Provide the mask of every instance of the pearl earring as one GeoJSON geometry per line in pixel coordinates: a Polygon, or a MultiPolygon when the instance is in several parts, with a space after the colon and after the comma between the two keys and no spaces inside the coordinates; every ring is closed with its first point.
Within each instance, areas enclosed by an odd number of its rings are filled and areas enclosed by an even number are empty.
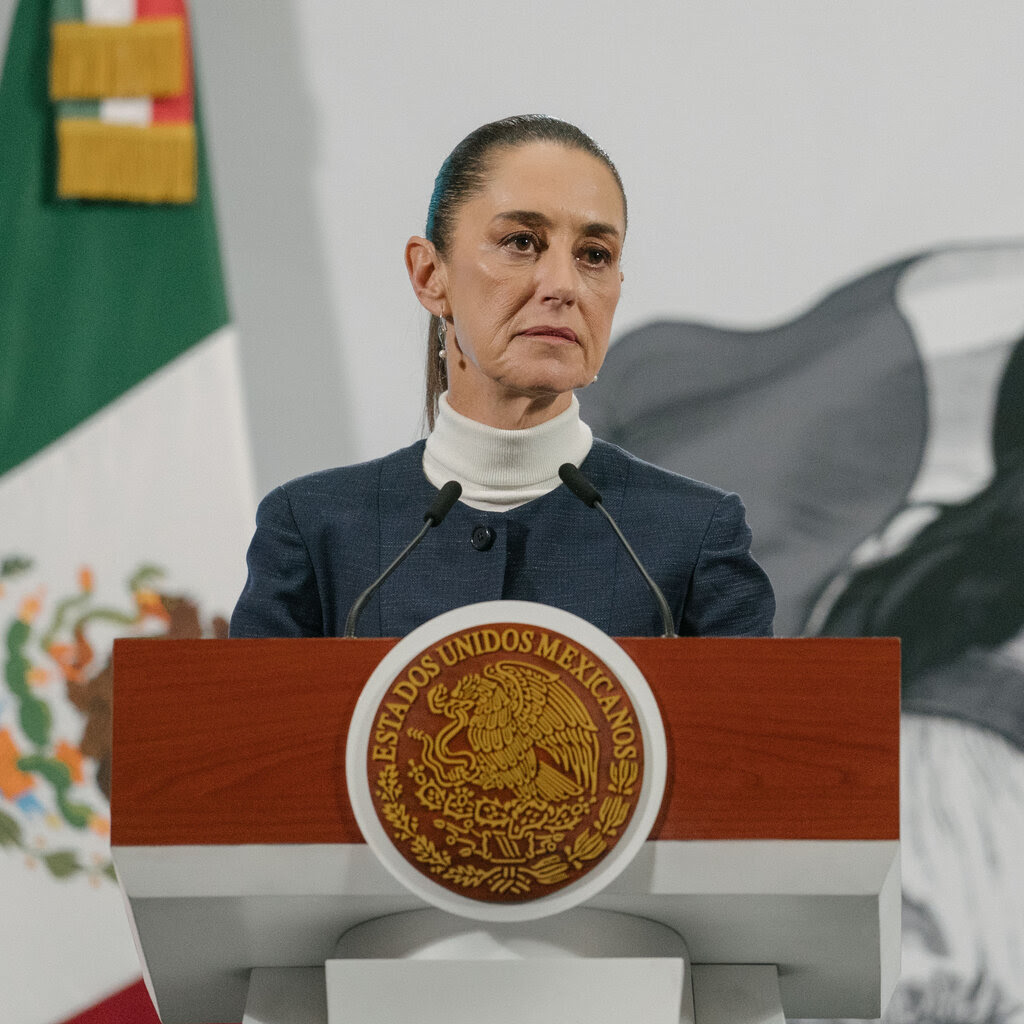
{"type": "Polygon", "coordinates": [[[446,350],[447,330],[446,322],[442,317],[438,317],[437,338],[439,347],[438,352],[438,358],[445,361],[447,354],[446,350]]]}

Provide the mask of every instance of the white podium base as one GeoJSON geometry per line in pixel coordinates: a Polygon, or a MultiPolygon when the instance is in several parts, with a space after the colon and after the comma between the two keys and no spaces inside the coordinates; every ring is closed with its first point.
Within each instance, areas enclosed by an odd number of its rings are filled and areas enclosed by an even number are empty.
{"type": "Polygon", "coordinates": [[[717,965],[692,965],[692,980],[696,1024],[785,1024],[776,965],[717,965]]]}
{"type": "MultiPolygon", "coordinates": [[[[426,1024],[433,1021],[499,1024],[557,1020],[593,1024],[606,1020],[695,1024],[685,1000],[678,1016],[670,1008],[679,1003],[680,962],[671,958],[616,960],[487,961],[469,964],[446,961],[332,961],[324,968],[261,968],[252,971],[243,1024],[330,1024],[352,1021],[426,1024]],[[440,989],[444,994],[441,1016],[432,1016],[426,998],[440,989]],[[530,992],[533,1006],[523,1006],[523,992],[530,992]],[[328,1017],[329,987],[336,1005],[328,1017]],[[483,989],[483,998],[474,1002],[473,992],[483,989]],[[643,986],[637,998],[634,986],[639,979],[643,986]],[[629,991],[625,1009],[618,1005],[629,991]]],[[[693,965],[692,974],[696,1024],[784,1024],[774,965],[693,965]]]]}
{"type": "Polygon", "coordinates": [[[660,923],[628,913],[583,907],[542,918],[518,922],[485,922],[457,916],[435,909],[424,909],[380,916],[344,931],[335,948],[334,955],[337,959],[522,960],[550,958],[677,958],[689,962],[686,944],[678,932],[660,923]]]}
{"type": "Polygon", "coordinates": [[[693,1024],[688,952],[682,938],[669,927],[633,915],[579,907],[558,915],[522,922],[479,922],[432,909],[390,915],[356,926],[342,936],[326,969],[330,1024],[362,1024],[384,1020],[392,1024],[545,1024],[553,1020],[598,1024],[620,1024],[624,1020],[642,1020],[651,1024],[693,1024]]]}
{"type": "Polygon", "coordinates": [[[323,968],[254,968],[251,972],[243,1020],[243,1024],[328,1024],[327,999],[323,968]]]}
{"type": "MultiPolygon", "coordinates": [[[[588,906],[655,920],[685,938],[692,961],[705,964],[778,964],[783,1006],[789,1018],[879,1018],[890,1000],[899,972],[900,928],[899,843],[891,841],[658,841],[649,841],[633,863],[588,906]]],[[[365,844],[118,847],[116,851],[117,872],[127,890],[161,1018],[169,1024],[189,1024],[200,1020],[237,1021],[243,1016],[251,967],[319,967],[333,955],[339,934],[368,920],[425,907],[387,872],[365,844]]],[[[394,954],[366,950],[355,955],[382,959],[394,954]]],[[[621,950],[594,955],[622,956],[621,950]]]]}
{"type": "Polygon", "coordinates": [[[688,953],[680,935],[664,925],[623,913],[582,908],[540,920],[511,923],[478,922],[426,909],[381,917],[346,931],[323,971],[306,968],[259,968],[252,971],[243,1024],[460,1024],[547,1024],[552,1020],[593,1024],[620,1024],[624,1020],[643,1020],[648,1024],[694,1024],[688,953]]]}
{"type": "Polygon", "coordinates": [[[402,913],[366,922],[345,933],[324,968],[259,968],[252,971],[243,1024],[477,1024],[549,1024],[553,1019],[573,1024],[617,1024],[638,1019],[648,1024],[785,1024],[775,965],[695,965],[691,970],[685,944],[677,933],[655,922],[615,912],[581,909],[551,918],[512,924],[479,923],[431,909],[402,913]]]}
{"type": "Polygon", "coordinates": [[[681,959],[670,958],[571,959],[459,961],[429,960],[331,960],[321,968],[259,968],[252,970],[243,1024],[481,1024],[549,1024],[553,1020],[574,1024],[620,1024],[624,1021],[642,1020],[647,1024],[694,1024],[692,1016],[680,1012],[684,968],[681,959]]]}
{"type": "Polygon", "coordinates": [[[679,1024],[684,962],[677,958],[547,959],[521,960],[329,960],[325,967],[329,1024],[489,1024],[550,1024],[553,1020],[569,1024],[621,1024],[625,1021],[643,1021],[647,1024],[679,1024]]]}

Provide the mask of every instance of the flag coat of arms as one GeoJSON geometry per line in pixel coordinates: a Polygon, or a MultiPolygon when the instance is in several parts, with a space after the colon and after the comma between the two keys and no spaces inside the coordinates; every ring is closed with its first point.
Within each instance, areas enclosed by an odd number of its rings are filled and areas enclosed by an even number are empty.
{"type": "Polygon", "coordinates": [[[109,857],[110,648],[114,635],[217,635],[244,581],[244,557],[254,506],[237,351],[225,295],[192,63],[187,13],[179,0],[21,0],[11,23],[0,85],[0,636],[0,1018],[6,1024],[54,1024],[84,1012],[112,1018],[114,1001],[125,991],[140,1006],[140,966],[109,857]]]}

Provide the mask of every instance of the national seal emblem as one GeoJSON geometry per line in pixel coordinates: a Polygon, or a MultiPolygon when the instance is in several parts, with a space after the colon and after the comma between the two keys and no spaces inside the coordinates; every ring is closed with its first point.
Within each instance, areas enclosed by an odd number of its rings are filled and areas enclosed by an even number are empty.
{"type": "MultiPolygon", "coordinates": [[[[461,912],[473,904],[493,909],[467,916],[497,916],[518,905],[518,916],[539,916],[557,893],[575,891],[591,873],[598,873],[630,831],[639,806],[650,812],[651,798],[642,799],[651,756],[650,708],[635,706],[636,682],[620,679],[621,668],[579,638],[579,626],[594,628],[571,616],[556,629],[552,609],[518,602],[495,602],[492,609],[520,613],[500,621],[473,622],[405,648],[410,657],[392,662],[363,711],[365,739],[353,757],[350,737],[349,770],[359,757],[360,790],[370,806],[353,805],[368,840],[403,880],[429,899],[447,891],[461,912]],[[538,913],[522,909],[539,901],[538,913]],[[534,610],[524,622],[523,608],[534,610]]],[[[596,636],[621,653],[621,648],[595,630],[596,636]]]]}

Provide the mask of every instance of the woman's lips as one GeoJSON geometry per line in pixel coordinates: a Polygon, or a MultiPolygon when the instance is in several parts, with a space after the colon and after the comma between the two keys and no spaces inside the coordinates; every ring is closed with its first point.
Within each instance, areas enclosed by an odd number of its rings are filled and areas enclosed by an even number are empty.
{"type": "Polygon", "coordinates": [[[571,329],[564,327],[558,327],[543,325],[520,332],[521,336],[536,336],[554,338],[560,338],[573,343],[577,342],[577,335],[571,329]]]}

